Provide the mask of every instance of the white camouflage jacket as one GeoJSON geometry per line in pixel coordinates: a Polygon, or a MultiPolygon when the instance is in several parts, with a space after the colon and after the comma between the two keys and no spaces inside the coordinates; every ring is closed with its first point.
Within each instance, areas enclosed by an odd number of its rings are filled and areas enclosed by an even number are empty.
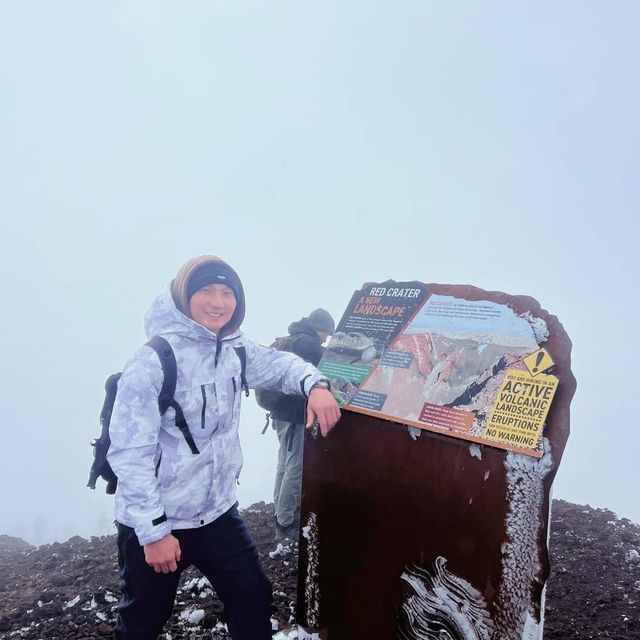
{"type": "Polygon", "coordinates": [[[170,407],[162,417],[159,412],[158,397],[163,381],[163,373],[158,356],[150,346],[140,347],[126,365],[120,379],[109,430],[111,442],[107,458],[118,479],[115,501],[115,517],[118,522],[134,528],[141,546],[159,540],[174,529],[194,528],[208,524],[227,511],[236,502],[235,487],[243,462],[238,433],[241,393],[241,363],[233,347],[244,346],[246,351],[246,379],[249,386],[280,390],[289,394],[308,395],[311,386],[323,377],[316,368],[290,353],[277,351],[252,342],[238,331],[222,339],[216,364],[217,336],[179,312],[168,288],[152,305],[144,319],[147,336],[161,335],[172,345],[177,364],[177,378],[175,399],[182,409],[199,453],[192,453],[185,438],[175,424],[175,411],[170,407]]]}

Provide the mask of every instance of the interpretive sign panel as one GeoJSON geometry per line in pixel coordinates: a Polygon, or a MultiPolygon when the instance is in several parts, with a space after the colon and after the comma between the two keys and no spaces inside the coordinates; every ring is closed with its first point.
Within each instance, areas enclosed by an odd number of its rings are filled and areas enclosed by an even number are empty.
{"type": "Polygon", "coordinates": [[[459,285],[385,282],[367,285],[355,293],[319,366],[332,380],[344,410],[337,426],[324,439],[307,432],[305,441],[298,576],[298,637],[316,640],[420,640],[443,637],[452,640],[543,640],[544,596],[549,570],[550,491],[569,433],[569,406],[576,384],[570,368],[571,343],[560,322],[533,299],[459,285]]]}
{"type": "Polygon", "coordinates": [[[525,315],[518,315],[508,305],[486,300],[470,300],[450,295],[436,294],[419,282],[389,282],[368,284],[355,292],[319,365],[320,370],[330,378],[338,401],[347,409],[396,421],[459,438],[517,451],[535,457],[541,457],[540,439],[545,418],[557,386],[557,378],[538,375],[554,366],[552,357],[538,345],[546,337],[538,324],[525,315]]]}

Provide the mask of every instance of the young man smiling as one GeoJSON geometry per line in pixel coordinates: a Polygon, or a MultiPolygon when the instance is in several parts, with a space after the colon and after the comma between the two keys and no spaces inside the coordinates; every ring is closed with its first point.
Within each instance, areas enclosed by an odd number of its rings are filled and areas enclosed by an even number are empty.
{"type": "Polygon", "coordinates": [[[111,446],[107,458],[118,479],[115,501],[122,594],[115,631],[118,640],[155,640],[171,613],[180,574],[187,567],[194,564],[207,577],[224,604],[229,631],[234,640],[270,640],[271,587],[245,524],[238,512],[235,487],[243,463],[238,434],[240,402],[244,384],[308,397],[307,428],[317,420],[325,437],[341,414],[319,371],[295,355],[276,351],[247,339],[239,329],[245,314],[244,291],[239,277],[231,267],[215,256],[200,256],[185,263],[165,292],[154,301],[145,318],[147,336],[160,336],[168,342],[176,359],[177,377],[173,408],[160,415],[158,399],[164,377],[158,354],[145,344],[128,362],[121,376],[110,425],[111,446]],[[179,428],[178,409],[182,410],[187,429],[179,428]],[[241,351],[247,364],[243,372],[241,351]]]}
{"type": "Polygon", "coordinates": [[[196,291],[191,297],[189,301],[189,306],[191,315],[194,321],[204,326],[212,332],[217,333],[229,322],[236,308],[236,299],[233,290],[225,284],[219,284],[213,283],[204,286],[196,291]]]}

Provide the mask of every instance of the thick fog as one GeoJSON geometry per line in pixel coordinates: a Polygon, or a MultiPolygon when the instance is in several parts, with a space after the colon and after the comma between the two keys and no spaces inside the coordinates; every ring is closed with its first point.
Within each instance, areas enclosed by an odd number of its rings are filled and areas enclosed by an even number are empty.
{"type": "MultiPolygon", "coordinates": [[[[638,5],[634,2],[480,3],[401,0],[396,2],[202,1],[7,2],[1,23],[0,180],[3,357],[1,370],[0,531],[35,543],[112,532],[111,497],[85,488],[107,375],[118,370],[143,341],[144,310],[189,257],[216,253],[237,268],[248,298],[244,333],[267,345],[293,321],[321,305],[339,319],[353,291],[367,281],[400,280],[465,284],[534,297],[562,322],[573,342],[573,370],[579,385],[572,406],[572,431],[554,488],[554,497],[604,507],[640,522],[637,405],[640,352],[634,331],[640,303],[634,280],[640,269],[638,254],[640,59],[637,44],[638,5]]],[[[241,430],[246,463],[237,488],[241,506],[271,498],[276,448],[274,431],[260,435],[265,419],[252,398],[243,400],[241,430]]]]}

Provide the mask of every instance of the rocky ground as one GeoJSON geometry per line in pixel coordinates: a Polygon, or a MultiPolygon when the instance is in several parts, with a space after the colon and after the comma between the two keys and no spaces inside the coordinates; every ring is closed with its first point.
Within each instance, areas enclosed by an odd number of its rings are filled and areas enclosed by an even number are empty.
{"type": "MultiPolygon", "coordinates": [[[[640,639],[640,527],[625,519],[618,519],[611,511],[554,500],[551,539],[552,570],[547,590],[544,640],[607,638],[619,640],[640,639]]],[[[63,544],[56,543],[35,548],[16,538],[0,535],[0,639],[44,639],[85,640],[111,637],[119,591],[115,540],[113,536],[92,537],[90,541],[76,536],[63,544]]],[[[275,604],[272,621],[275,639],[295,638],[294,614],[297,584],[295,548],[274,545],[272,528],[273,507],[259,502],[243,512],[273,584],[275,604]]],[[[166,640],[228,639],[222,616],[222,607],[206,582],[192,569],[183,574],[175,611],[166,629],[166,640]]]]}

